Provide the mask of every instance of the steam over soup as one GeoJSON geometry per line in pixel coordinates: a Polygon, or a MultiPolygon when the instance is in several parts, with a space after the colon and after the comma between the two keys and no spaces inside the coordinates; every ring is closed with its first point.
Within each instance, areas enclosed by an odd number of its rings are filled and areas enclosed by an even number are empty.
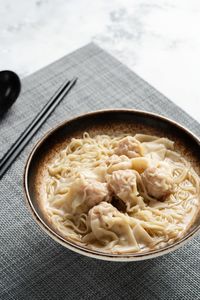
{"type": "Polygon", "coordinates": [[[163,247],[181,238],[192,224],[198,212],[200,195],[199,187],[200,179],[191,166],[180,154],[174,151],[174,142],[166,138],[140,134],[111,136],[105,135],[98,135],[91,138],[88,133],[84,133],[82,138],[72,138],[70,142],[51,163],[48,168],[48,175],[45,179],[46,193],[43,199],[43,208],[56,229],[67,239],[89,248],[109,253],[126,253],[145,252],[163,247]]]}

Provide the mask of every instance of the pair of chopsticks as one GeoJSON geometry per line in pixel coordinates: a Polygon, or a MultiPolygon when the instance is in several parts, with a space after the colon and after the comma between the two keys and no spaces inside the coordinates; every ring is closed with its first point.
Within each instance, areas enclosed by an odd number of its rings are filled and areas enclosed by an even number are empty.
{"type": "Polygon", "coordinates": [[[24,148],[30,140],[43,124],[50,115],[55,109],[64,97],[68,94],[71,89],[75,84],[76,83],[78,78],[74,78],[70,81],[68,80],[67,82],[63,83],[59,89],[56,92],[49,100],[42,109],[37,116],[29,125],[23,132],[16,141],[9,149],[0,161],[0,179],[2,178],[4,174],[24,148]]]}

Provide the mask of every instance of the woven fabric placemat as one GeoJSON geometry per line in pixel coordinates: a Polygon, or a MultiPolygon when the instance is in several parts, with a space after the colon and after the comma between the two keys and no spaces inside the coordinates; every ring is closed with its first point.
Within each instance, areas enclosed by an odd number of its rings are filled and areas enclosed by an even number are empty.
{"type": "Polygon", "coordinates": [[[200,124],[146,82],[106,52],[94,44],[90,44],[66,56],[24,79],[22,92],[20,97],[9,112],[0,122],[0,158],[23,130],[37,114],[44,104],[63,81],[74,76],[80,77],[77,84],[47,121],[4,176],[0,183],[0,299],[24,299],[28,300],[53,299],[57,300],[66,299],[146,299],[188,299],[200,299],[200,279],[199,275],[200,265],[199,251],[200,237],[196,237],[182,248],[162,257],[146,261],[127,263],[120,263],[106,262],[88,258],[77,254],[63,247],[55,242],[43,232],[33,220],[25,204],[22,186],[22,181],[24,165],[28,155],[35,142],[45,133],[60,122],[82,113],[103,108],[134,108],[159,113],[177,121],[186,126],[196,134],[200,136],[200,124]]]}

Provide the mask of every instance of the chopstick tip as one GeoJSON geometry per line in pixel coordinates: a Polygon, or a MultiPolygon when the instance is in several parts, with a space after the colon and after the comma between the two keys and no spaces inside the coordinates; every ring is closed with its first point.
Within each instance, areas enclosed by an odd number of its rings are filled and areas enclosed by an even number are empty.
{"type": "Polygon", "coordinates": [[[78,77],[73,77],[71,81],[72,82],[75,84],[78,80],[78,77]]]}

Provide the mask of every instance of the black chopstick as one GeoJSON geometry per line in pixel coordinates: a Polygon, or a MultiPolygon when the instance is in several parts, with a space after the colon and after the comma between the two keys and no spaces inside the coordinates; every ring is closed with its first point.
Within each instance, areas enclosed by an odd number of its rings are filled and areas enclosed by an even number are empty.
{"type": "Polygon", "coordinates": [[[37,116],[29,125],[23,132],[17,140],[9,149],[0,161],[0,179],[2,178],[4,174],[10,166],[12,163],[21,152],[30,140],[46,120],[55,109],[57,106],[61,101],[68,93],[75,84],[78,78],[74,78],[70,81],[68,81],[61,85],[61,86],[45,105],[37,116]]]}

